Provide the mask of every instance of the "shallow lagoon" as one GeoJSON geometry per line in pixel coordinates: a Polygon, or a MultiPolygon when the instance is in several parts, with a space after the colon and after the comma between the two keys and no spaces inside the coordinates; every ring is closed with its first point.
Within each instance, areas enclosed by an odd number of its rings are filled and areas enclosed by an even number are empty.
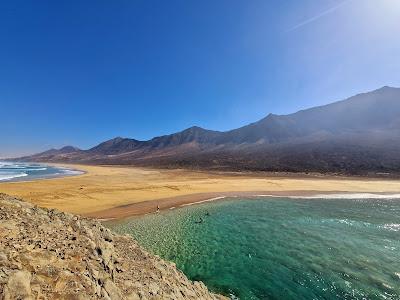
{"type": "Polygon", "coordinates": [[[296,199],[272,198],[228,199],[180,208],[108,224],[116,231],[130,234],[149,251],[175,263],[190,279],[204,281],[211,290],[242,299],[400,299],[400,199],[296,199]]]}

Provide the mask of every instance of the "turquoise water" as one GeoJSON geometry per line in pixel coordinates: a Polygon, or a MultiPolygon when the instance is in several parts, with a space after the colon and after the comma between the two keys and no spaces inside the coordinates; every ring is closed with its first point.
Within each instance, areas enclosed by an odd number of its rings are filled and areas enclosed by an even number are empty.
{"type": "Polygon", "coordinates": [[[264,198],[260,199],[230,199],[182,208],[108,224],[112,229],[121,233],[129,233],[150,251],[176,263],[178,267],[191,279],[204,281],[211,290],[242,299],[400,299],[400,200],[394,199],[309,199],[264,198]]]}
{"type": "Polygon", "coordinates": [[[69,176],[83,174],[83,172],[78,170],[69,169],[69,168],[58,167],[35,163],[9,162],[0,162],[0,182],[21,181],[49,178],[65,176],[69,176]]]}

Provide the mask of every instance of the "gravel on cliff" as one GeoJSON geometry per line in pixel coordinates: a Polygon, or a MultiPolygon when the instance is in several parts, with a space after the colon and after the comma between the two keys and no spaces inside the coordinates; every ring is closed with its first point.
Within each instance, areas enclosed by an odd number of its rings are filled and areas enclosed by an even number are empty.
{"type": "Polygon", "coordinates": [[[21,299],[47,299],[51,300],[62,299],[110,299],[114,300],[125,299],[129,300],[148,299],[227,299],[222,296],[210,293],[203,283],[191,281],[171,263],[149,253],[142,249],[135,240],[128,236],[121,236],[113,233],[97,221],[50,209],[44,209],[4,194],[0,194],[0,299],[8,300],[21,299]]]}

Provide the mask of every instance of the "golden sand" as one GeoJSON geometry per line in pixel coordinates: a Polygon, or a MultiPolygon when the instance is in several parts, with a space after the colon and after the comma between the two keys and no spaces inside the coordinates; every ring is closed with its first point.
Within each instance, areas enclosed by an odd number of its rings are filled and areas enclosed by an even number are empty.
{"type": "Polygon", "coordinates": [[[0,183],[0,192],[23,198],[43,207],[56,208],[63,211],[102,218],[121,217],[154,211],[158,204],[161,209],[194,202],[222,195],[279,194],[296,194],[330,192],[347,192],[400,193],[400,180],[361,179],[332,177],[298,176],[290,176],[284,177],[258,173],[239,174],[234,173],[199,172],[184,170],[164,170],[130,167],[123,167],[68,165],[74,168],[86,171],[83,175],[26,182],[0,183]]]}

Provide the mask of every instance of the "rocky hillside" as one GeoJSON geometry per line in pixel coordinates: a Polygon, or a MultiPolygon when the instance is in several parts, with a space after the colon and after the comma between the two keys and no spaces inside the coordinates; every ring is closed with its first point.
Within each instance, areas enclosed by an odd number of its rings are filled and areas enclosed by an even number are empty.
{"type": "Polygon", "coordinates": [[[146,252],[131,237],[115,235],[96,221],[53,210],[43,209],[0,193],[0,299],[8,300],[21,299],[115,299],[223,299],[223,297],[210,293],[203,283],[189,281],[174,265],[146,252]]]}

